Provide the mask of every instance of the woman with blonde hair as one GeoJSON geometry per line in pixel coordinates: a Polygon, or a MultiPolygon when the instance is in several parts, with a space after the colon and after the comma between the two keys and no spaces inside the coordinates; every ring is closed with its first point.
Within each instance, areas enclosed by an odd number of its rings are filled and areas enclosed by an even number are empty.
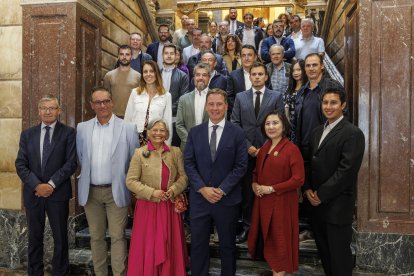
{"type": "MultiPolygon", "coordinates": [[[[171,94],[164,89],[159,69],[157,63],[151,60],[143,62],[142,75],[138,87],[133,89],[128,101],[124,119],[127,122],[131,122],[136,124],[139,135],[140,144],[141,146],[146,144],[148,140],[147,135],[147,128],[149,121],[155,118],[164,118],[170,130],[172,127],[172,105],[171,94]]],[[[169,137],[167,143],[171,144],[171,137],[169,137]]]]}

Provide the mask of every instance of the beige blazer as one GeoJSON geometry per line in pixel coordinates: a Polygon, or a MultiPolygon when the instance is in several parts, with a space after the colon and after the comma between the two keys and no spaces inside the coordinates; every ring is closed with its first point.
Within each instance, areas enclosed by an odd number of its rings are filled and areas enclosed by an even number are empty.
{"type": "Polygon", "coordinates": [[[187,177],[184,170],[183,159],[182,154],[179,148],[171,146],[169,151],[167,151],[161,154],[156,151],[151,151],[149,156],[145,157],[143,153],[148,151],[147,145],[136,150],[131,160],[126,180],[126,187],[134,194],[137,199],[143,199],[155,202],[159,202],[160,200],[152,196],[153,190],[161,190],[162,158],[170,171],[170,174],[168,184],[168,189],[170,189],[174,192],[174,196],[181,194],[187,186],[187,177]]]}
{"type": "MultiPolygon", "coordinates": [[[[232,61],[231,57],[227,54],[225,54],[222,56],[227,68],[228,73],[230,74],[232,71],[232,61]]],[[[237,55],[236,57],[237,61],[237,65],[236,69],[238,69],[242,68],[241,59],[240,55],[237,55]]]]}

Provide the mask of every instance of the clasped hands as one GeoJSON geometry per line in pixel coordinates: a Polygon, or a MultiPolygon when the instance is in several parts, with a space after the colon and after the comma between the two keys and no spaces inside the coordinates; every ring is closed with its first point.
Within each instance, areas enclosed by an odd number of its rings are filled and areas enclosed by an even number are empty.
{"type": "Polygon", "coordinates": [[[54,189],[50,184],[46,183],[41,183],[37,185],[35,189],[35,196],[39,197],[43,197],[47,198],[48,197],[53,193],[54,189]]]}
{"type": "Polygon", "coordinates": [[[214,204],[220,201],[224,195],[223,191],[221,189],[213,187],[204,187],[198,190],[208,202],[214,204]]]}
{"type": "Polygon", "coordinates": [[[261,197],[264,195],[270,194],[274,191],[269,187],[271,186],[259,185],[258,183],[254,182],[252,184],[252,189],[256,196],[261,197]]]}
{"type": "Polygon", "coordinates": [[[170,189],[166,192],[162,190],[154,190],[152,194],[152,196],[157,198],[163,201],[166,201],[174,197],[174,192],[170,189]]]}
{"type": "Polygon", "coordinates": [[[317,206],[321,204],[321,200],[319,198],[317,194],[317,191],[313,191],[310,189],[309,189],[305,191],[305,194],[312,206],[317,206]]]}

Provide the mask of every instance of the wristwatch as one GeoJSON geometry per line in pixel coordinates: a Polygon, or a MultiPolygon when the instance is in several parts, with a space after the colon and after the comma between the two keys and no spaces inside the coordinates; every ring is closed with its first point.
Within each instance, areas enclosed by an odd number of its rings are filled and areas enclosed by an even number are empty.
{"type": "Polygon", "coordinates": [[[269,186],[269,192],[271,193],[275,192],[274,188],[271,186],[269,186]]]}

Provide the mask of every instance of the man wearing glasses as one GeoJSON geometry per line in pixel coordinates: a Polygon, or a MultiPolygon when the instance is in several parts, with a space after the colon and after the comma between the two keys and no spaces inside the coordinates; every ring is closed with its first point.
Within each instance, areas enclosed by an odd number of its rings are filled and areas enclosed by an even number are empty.
{"type": "Polygon", "coordinates": [[[52,275],[67,275],[69,271],[67,224],[69,208],[69,200],[72,195],[70,176],[74,173],[76,168],[75,133],[74,129],[59,122],[58,117],[61,111],[58,99],[50,94],[39,99],[38,108],[41,124],[30,128],[23,131],[20,138],[19,150],[15,164],[18,175],[23,183],[23,195],[28,227],[28,275],[44,275],[43,252],[43,242],[46,212],[50,224],[54,241],[54,252],[52,262],[52,275]]]}
{"type": "Polygon", "coordinates": [[[283,36],[284,30],[284,25],[283,21],[279,20],[274,20],[272,25],[273,29],[273,36],[267,38],[263,40],[261,48],[261,56],[265,64],[271,62],[270,53],[270,47],[274,44],[280,45],[284,47],[285,52],[284,57],[289,64],[294,56],[296,52],[294,43],[292,39],[283,36]]]}
{"type": "Polygon", "coordinates": [[[159,69],[163,68],[163,56],[162,56],[164,44],[165,44],[170,41],[167,40],[170,38],[169,26],[165,24],[161,24],[158,28],[158,31],[159,41],[154,42],[149,45],[148,46],[147,50],[147,54],[151,55],[153,61],[157,62],[159,69]]]}
{"type": "Polygon", "coordinates": [[[92,256],[94,271],[97,276],[108,275],[107,254],[107,248],[105,237],[107,224],[111,241],[111,268],[114,276],[125,275],[126,269],[127,245],[124,233],[127,222],[128,209],[131,199],[130,193],[126,187],[125,180],[131,158],[138,145],[138,139],[135,125],[125,123],[112,113],[113,103],[111,94],[103,87],[97,87],[92,90],[91,101],[91,106],[96,114],[95,118],[78,124],[76,137],[78,158],[81,168],[78,185],[78,204],[84,207],[90,231],[92,256]]]}

